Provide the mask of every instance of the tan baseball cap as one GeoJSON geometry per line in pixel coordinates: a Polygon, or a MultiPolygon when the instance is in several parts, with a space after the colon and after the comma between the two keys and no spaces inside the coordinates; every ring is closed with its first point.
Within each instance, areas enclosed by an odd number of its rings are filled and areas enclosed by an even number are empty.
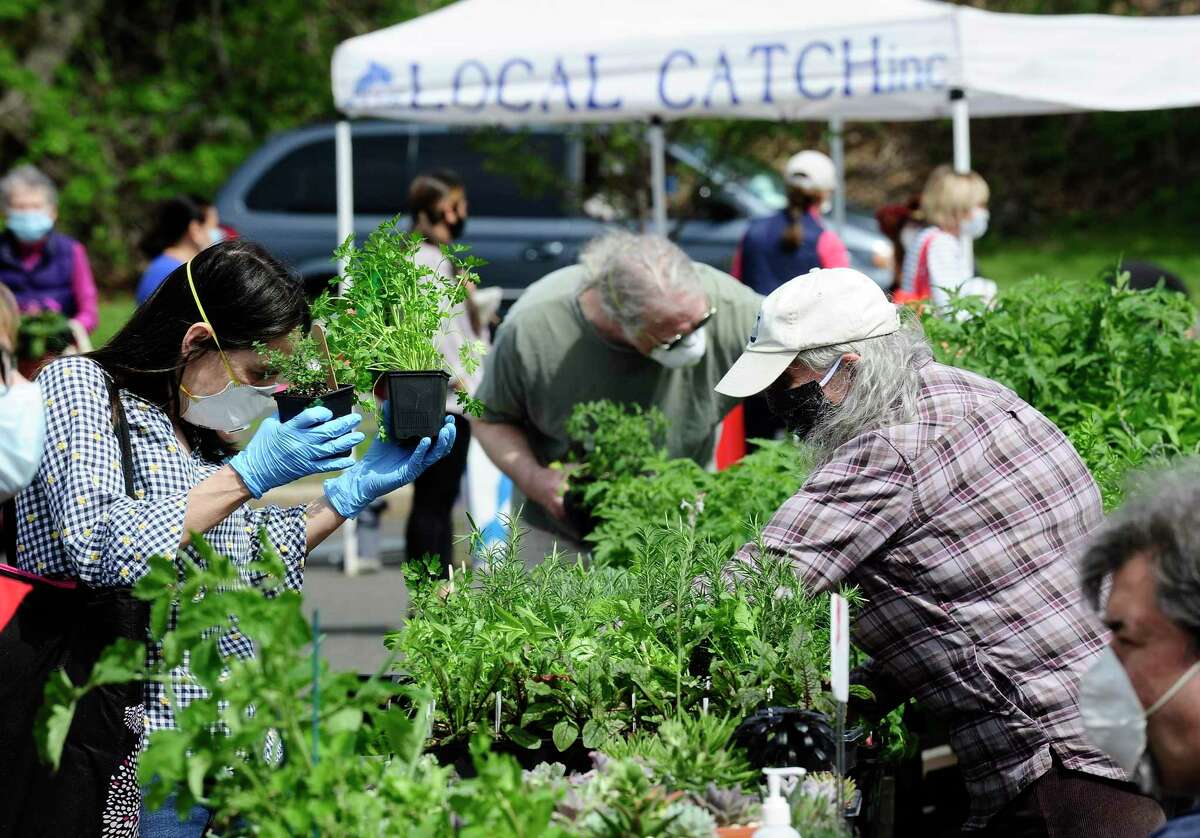
{"type": "Polygon", "coordinates": [[[875,282],[860,272],[849,268],[816,269],[788,281],[765,298],[749,341],[743,353],[714,389],[721,394],[742,398],[761,392],[771,385],[802,351],[891,334],[901,328],[898,311],[875,282]]]}

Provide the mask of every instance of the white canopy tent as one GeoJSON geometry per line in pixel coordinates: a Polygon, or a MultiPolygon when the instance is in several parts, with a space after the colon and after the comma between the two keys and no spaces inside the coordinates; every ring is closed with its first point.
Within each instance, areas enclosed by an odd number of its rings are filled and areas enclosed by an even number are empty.
{"type": "MultiPolygon", "coordinates": [[[[344,116],[492,125],[648,121],[655,228],[666,230],[663,120],[708,117],[831,121],[833,154],[842,181],[841,127],[844,120],[925,120],[952,116],[956,169],[970,168],[968,108],[972,116],[1026,115],[1091,110],[1135,110],[1191,106],[1200,102],[1200,17],[1140,18],[1087,15],[1058,16],[998,14],[926,0],[738,0],[461,0],[439,11],[341,43],[332,59],[332,83],[335,105],[344,116]]],[[[350,129],[344,120],[336,132],[339,239],[353,232],[350,129]]],[[[835,195],[835,222],[844,222],[844,189],[835,195]]]]}

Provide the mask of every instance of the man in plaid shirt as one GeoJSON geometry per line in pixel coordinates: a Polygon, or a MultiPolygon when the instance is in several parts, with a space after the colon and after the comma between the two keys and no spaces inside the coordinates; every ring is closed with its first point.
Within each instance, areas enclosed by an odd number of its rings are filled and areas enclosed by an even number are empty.
{"type": "MultiPolygon", "coordinates": [[[[1144,836],[1163,820],[1158,803],[1137,793],[1118,767],[1085,741],[1077,707],[1078,680],[1104,645],[1101,628],[1083,602],[1074,561],[1082,540],[1102,519],[1101,499],[1092,478],[1065,436],[1042,415],[995,381],[934,362],[918,323],[902,322],[898,311],[870,279],[851,269],[829,269],[794,278],[765,299],[747,349],[716,389],[735,398],[763,392],[786,426],[814,448],[818,465],[797,493],[780,507],[761,534],[762,548],[788,561],[814,592],[856,584],[866,600],[855,622],[854,639],[874,660],[858,680],[874,690],[884,711],[913,696],[945,723],[972,800],[966,828],[1010,835],[1144,836]]],[[[761,547],[749,543],[735,555],[729,574],[753,574],[761,547]]]]}

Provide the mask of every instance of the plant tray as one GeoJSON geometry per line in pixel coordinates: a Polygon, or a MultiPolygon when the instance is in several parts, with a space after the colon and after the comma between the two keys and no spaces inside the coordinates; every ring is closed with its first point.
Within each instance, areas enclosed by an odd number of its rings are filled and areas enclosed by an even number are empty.
{"type": "Polygon", "coordinates": [[[334,418],[346,415],[350,413],[354,403],[354,391],[352,385],[344,385],[335,390],[316,397],[293,395],[287,392],[277,393],[274,397],[279,409],[279,422],[286,422],[307,408],[318,403],[330,409],[334,418]]]}
{"type": "MultiPolygon", "coordinates": [[[[435,438],[445,422],[449,375],[442,371],[422,371],[410,372],[392,371],[383,374],[381,378],[383,395],[390,404],[390,413],[387,433],[389,438],[398,442],[418,440],[423,437],[435,438]]],[[[377,395],[381,388],[377,385],[376,389],[377,395]]]]}

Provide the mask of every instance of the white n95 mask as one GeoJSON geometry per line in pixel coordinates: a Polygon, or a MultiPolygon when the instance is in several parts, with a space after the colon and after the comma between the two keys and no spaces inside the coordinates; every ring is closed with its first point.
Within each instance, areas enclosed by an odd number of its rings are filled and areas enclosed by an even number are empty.
{"type": "Polygon", "coordinates": [[[1179,677],[1150,708],[1144,710],[1133,685],[1119,659],[1111,647],[1106,647],[1090,670],[1081,678],[1079,700],[1081,718],[1086,734],[1093,744],[1115,761],[1144,792],[1151,793],[1156,789],[1157,777],[1152,755],[1147,752],[1147,720],[1173,698],[1200,669],[1200,661],[1193,665],[1179,677]]]}
{"type": "Polygon", "coordinates": [[[197,396],[180,387],[187,403],[181,413],[181,418],[192,425],[223,432],[233,432],[245,429],[255,421],[272,413],[276,406],[272,397],[276,386],[255,386],[243,384],[231,380],[224,389],[211,395],[197,396]]]}
{"type": "Polygon", "coordinates": [[[26,487],[33,479],[42,460],[46,426],[43,400],[39,385],[29,382],[19,382],[6,387],[0,383],[0,502],[7,501],[26,487]]]}
{"type": "Polygon", "coordinates": [[[649,353],[650,358],[664,367],[671,369],[677,369],[693,366],[700,362],[705,355],[707,346],[706,339],[706,327],[702,326],[685,337],[675,346],[669,350],[658,346],[649,353]]]}
{"type": "Polygon", "coordinates": [[[211,332],[223,365],[230,380],[222,390],[213,394],[200,396],[190,393],[180,382],[180,390],[187,401],[180,414],[181,419],[193,425],[226,433],[244,430],[255,421],[268,415],[276,408],[272,397],[277,388],[273,385],[257,386],[248,385],[239,381],[221,347],[215,331],[204,310],[196,291],[189,260],[186,264],[186,277],[200,316],[211,332]]]}

